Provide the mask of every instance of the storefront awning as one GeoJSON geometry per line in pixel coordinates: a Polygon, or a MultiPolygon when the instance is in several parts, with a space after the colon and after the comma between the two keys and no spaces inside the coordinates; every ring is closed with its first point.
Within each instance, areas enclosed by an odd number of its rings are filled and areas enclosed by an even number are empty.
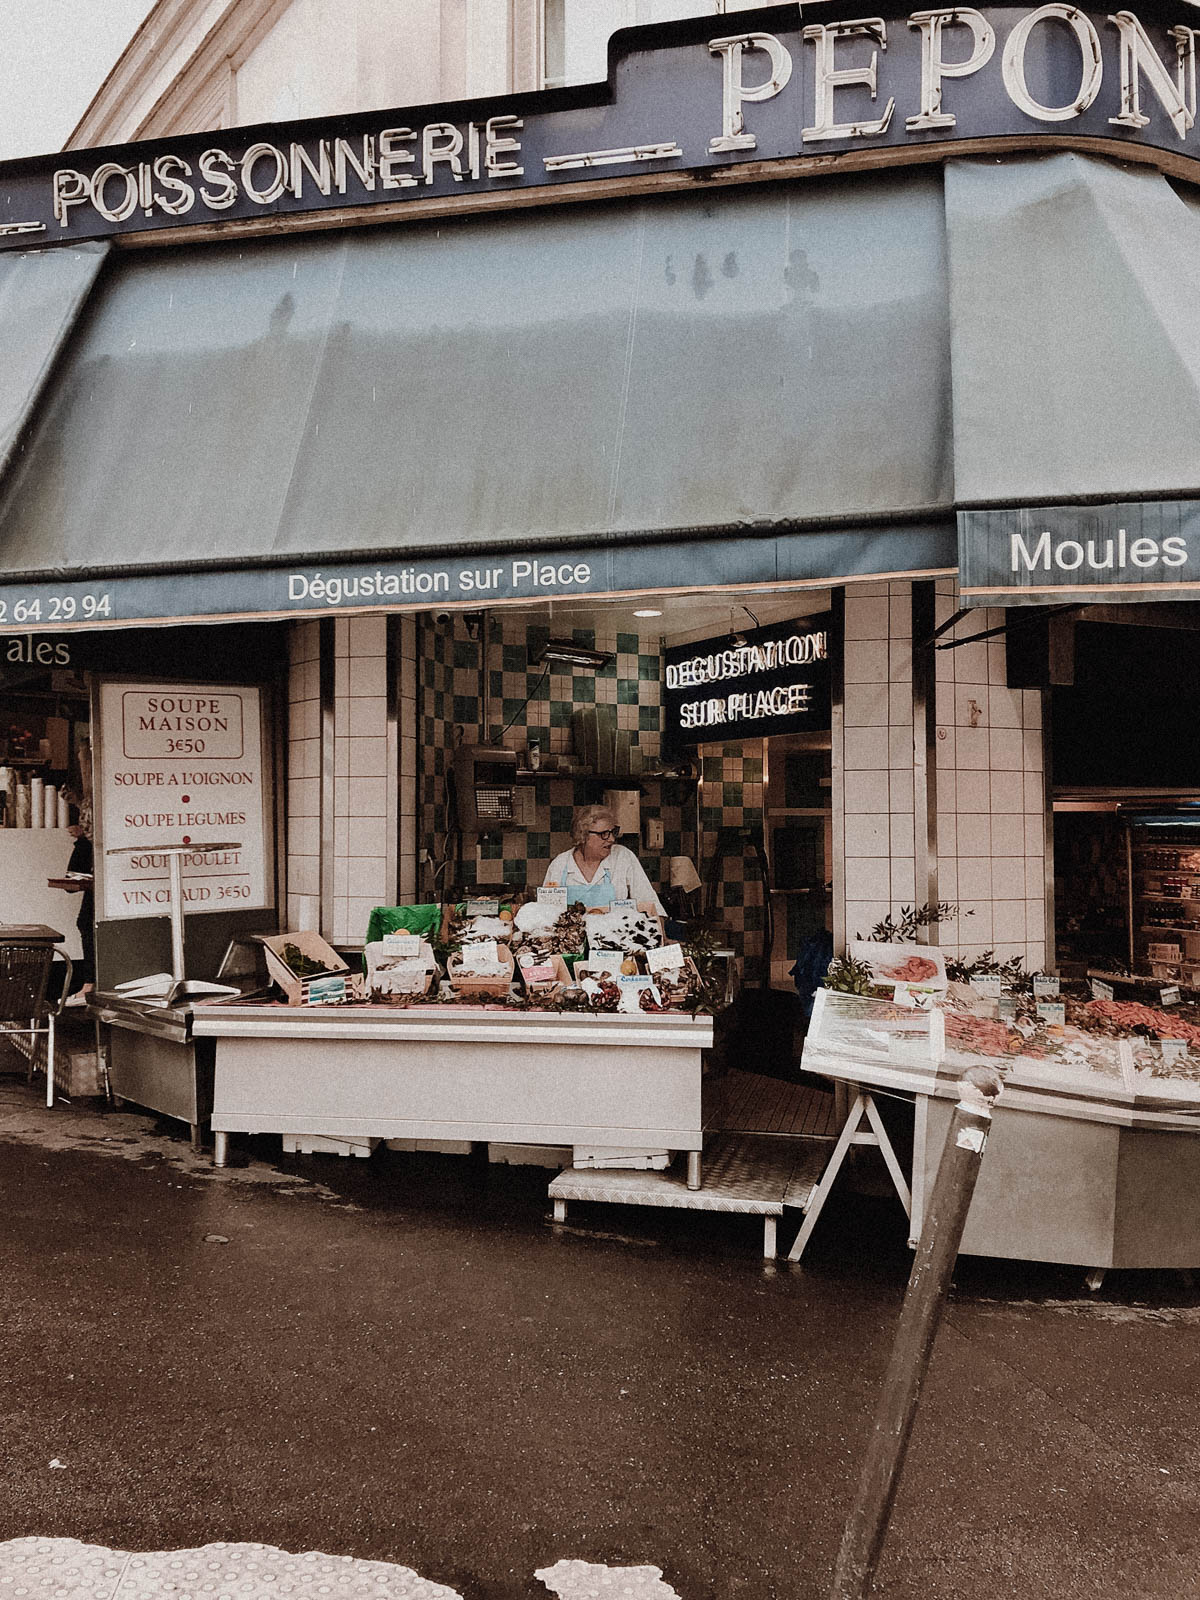
{"type": "MultiPolygon", "coordinates": [[[[0,489],[0,602],[11,625],[61,596],[55,622],[298,614],[335,606],[467,601],[621,591],[708,583],[751,584],[948,569],[954,511],[967,600],[1039,599],[1043,589],[982,568],[1013,530],[1066,539],[1043,588],[1052,601],[1087,579],[1088,529],[1101,565],[1141,538],[1183,539],[1189,555],[1167,572],[1175,599],[1200,568],[1191,544],[1200,473],[1200,214],[1161,175],[1061,153],[641,201],[121,255],[111,266],[27,422],[38,387],[100,264],[86,248],[24,253],[9,281],[39,314],[9,312],[16,325],[0,390],[0,442],[25,428],[0,489]],[[530,580],[531,563],[554,556],[554,582],[530,580]],[[590,576],[562,579],[570,551],[590,576]]],[[[1156,584],[1135,554],[1137,598],[1156,584]]]]}
{"type": "Polygon", "coordinates": [[[21,252],[0,256],[0,470],[2,474],[66,338],[75,323],[110,247],[100,242],[51,251],[21,252]]]}
{"type": "Polygon", "coordinates": [[[954,464],[963,604],[1200,598],[1200,238],[1200,211],[1158,174],[1074,153],[1002,163],[950,162],[945,180],[954,388],[954,464]]]}
{"type": "Polygon", "coordinates": [[[1065,153],[1002,163],[949,162],[945,181],[954,389],[954,493],[960,508],[1092,499],[1129,500],[1200,492],[1200,214],[1154,171],[1121,168],[1099,158],[1065,153]]]}
{"type": "Polygon", "coordinates": [[[46,397],[38,427],[0,502],[0,581],[64,573],[130,574],[336,560],[435,557],[690,537],[761,536],[949,515],[948,352],[940,175],[892,176],[507,216],[124,256],[98,293],[94,310],[46,397]]]}

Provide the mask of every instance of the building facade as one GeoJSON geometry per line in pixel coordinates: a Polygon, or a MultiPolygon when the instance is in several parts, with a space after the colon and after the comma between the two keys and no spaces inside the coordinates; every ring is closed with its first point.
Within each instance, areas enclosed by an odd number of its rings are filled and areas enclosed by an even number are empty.
{"type": "MultiPolygon", "coordinates": [[[[734,5],[410,4],[164,4],[150,15],[79,125],[70,158],[44,166],[54,204],[21,269],[61,278],[50,348],[17,397],[0,527],[10,605],[41,568],[164,580],[170,599],[128,601],[128,622],[262,616],[288,621],[287,731],[279,731],[280,923],[355,944],[371,907],[435,891],[444,863],[446,749],[456,737],[568,755],[572,715],[607,698],[649,762],[664,756],[654,664],[664,634],[629,627],[611,608],[618,594],[728,596],[731,620],[833,607],[841,652],[830,720],[828,801],[827,812],[828,921],[836,944],[908,905],[949,900],[961,913],[936,936],[957,953],[1046,965],[1054,951],[1047,709],[1054,669],[1015,671],[1008,593],[961,589],[959,547],[983,512],[1049,518],[1045,509],[1133,501],[1186,507],[1195,476],[1186,439],[1199,367],[1180,316],[1193,280],[1193,32],[1164,13],[1110,23],[1071,9],[803,22],[786,6],[717,24],[734,5]],[[481,587],[488,554],[533,572],[544,548],[561,571],[600,567],[570,552],[643,550],[643,576],[585,580],[577,625],[618,659],[612,678],[555,673],[543,694],[518,654],[565,593],[481,587]],[[611,90],[570,87],[595,76],[609,25],[652,21],[663,31],[624,39],[611,90]],[[218,569],[240,590],[275,585],[268,599],[200,598],[196,584],[218,569]],[[165,504],[173,522],[165,554],[151,529],[165,504]],[[361,561],[389,560],[389,591],[361,561]],[[1076,55],[1103,36],[1099,68],[1076,55]]],[[[770,829],[770,739],[705,745],[695,804],[661,791],[654,861],[712,857],[729,832],[770,829]]],[[[535,786],[536,816],[500,839],[467,841],[455,877],[482,885],[529,881],[564,843],[566,811],[585,789],[565,776],[535,786]]],[[[785,982],[796,940],[765,950],[766,904],[753,870],[727,852],[716,889],[737,946],[785,982]]],[[[673,638],[701,637],[709,623],[684,615],[673,638]]],[[[1066,566],[1052,596],[1083,604],[1066,566]]]]}

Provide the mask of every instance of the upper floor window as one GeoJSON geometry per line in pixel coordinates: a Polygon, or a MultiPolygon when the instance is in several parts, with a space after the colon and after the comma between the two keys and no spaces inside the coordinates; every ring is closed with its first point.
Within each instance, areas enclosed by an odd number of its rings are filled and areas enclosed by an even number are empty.
{"type": "Polygon", "coordinates": [[[623,27],[702,15],[719,15],[752,8],[763,0],[544,0],[544,83],[546,87],[603,80],[607,73],[607,50],[609,35],[623,27]]]}

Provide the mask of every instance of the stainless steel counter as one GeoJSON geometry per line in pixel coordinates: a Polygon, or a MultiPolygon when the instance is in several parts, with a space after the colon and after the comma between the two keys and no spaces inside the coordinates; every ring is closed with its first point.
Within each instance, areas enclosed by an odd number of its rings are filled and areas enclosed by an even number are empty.
{"type": "Polygon", "coordinates": [[[98,1025],[108,1028],[108,1077],[112,1096],[189,1124],[194,1145],[198,1146],[212,1107],[214,1050],[210,1041],[195,1041],[192,1036],[193,1006],[189,1003],[170,1005],[132,998],[114,991],[94,991],[88,996],[89,1010],[98,1025]]]}

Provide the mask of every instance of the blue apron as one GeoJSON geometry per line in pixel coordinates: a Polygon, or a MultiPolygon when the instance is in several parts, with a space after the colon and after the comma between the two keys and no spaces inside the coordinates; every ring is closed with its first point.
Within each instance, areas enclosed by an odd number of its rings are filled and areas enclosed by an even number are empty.
{"type": "Polygon", "coordinates": [[[566,884],[566,868],[559,886],[567,889],[568,904],[581,904],[586,908],[606,908],[612,906],[618,898],[608,869],[604,868],[602,873],[589,885],[566,884]]]}

